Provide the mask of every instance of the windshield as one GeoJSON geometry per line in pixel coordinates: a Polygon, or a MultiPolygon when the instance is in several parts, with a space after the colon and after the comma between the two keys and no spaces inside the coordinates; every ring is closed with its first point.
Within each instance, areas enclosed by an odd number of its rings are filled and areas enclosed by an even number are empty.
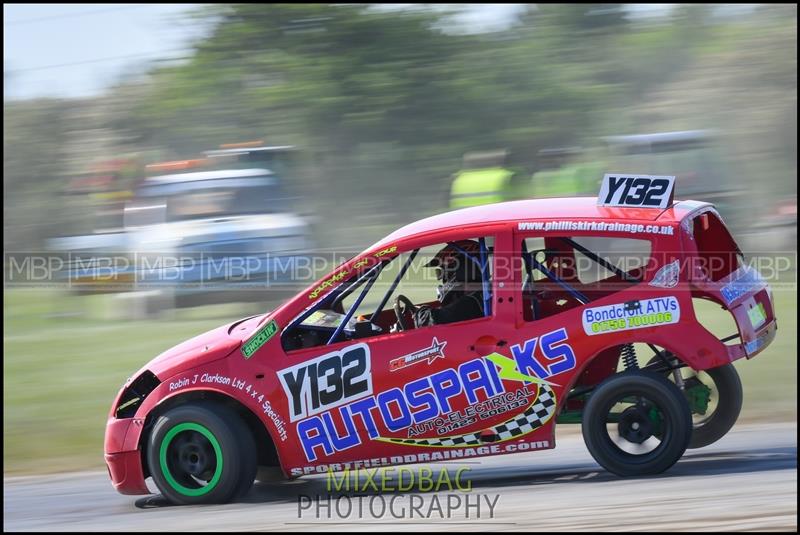
{"type": "Polygon", "coordinates": [[[249,178],[245,181],[229,179],[175,184],[161,184],[144,187],[137,194],[137,204],[140,208],[157,207],[161,210],[161,217],[170,222],[217,217],[275,213],[286,210],[287,197],[278,185],[270,181],[261,180],[257,181],[249,178]]]}
{"type": "Polygon", "coordinates": [[[277,196],[274,187],[263,187],[228,188],[189,192],[184,194],[176,194],[164,198],[167,211],[167,221],[177,221],[220,216],[233,216],[251,214],[259,214],[275,212],[281,206],[274,204],[277,196]]]}

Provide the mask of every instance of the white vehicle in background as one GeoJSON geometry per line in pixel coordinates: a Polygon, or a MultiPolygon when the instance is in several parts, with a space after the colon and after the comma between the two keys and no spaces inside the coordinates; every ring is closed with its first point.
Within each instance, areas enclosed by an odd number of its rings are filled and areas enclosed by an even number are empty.
{"type": "MultiPolygon", "coordinates": [[[[150,176],[140,183],[133,198],[125,207],[125,223],[128,251],[135,269],[134,293],[123,297],[134,300],[137,309],[148,313],[166,308],[235,301],[267,302],[280,296],[292,279],[294,267],[314,245],[308,220],[294,212],[295,198],[288,193],[279,175],[270,168],[250,166],[241,168],[178,172],[150,176]]],[[[254,147],[209,152],[205,165],[212,167],[218,162],[232,165],[263,163],[289,151],[293,147],[254,147]]]]}

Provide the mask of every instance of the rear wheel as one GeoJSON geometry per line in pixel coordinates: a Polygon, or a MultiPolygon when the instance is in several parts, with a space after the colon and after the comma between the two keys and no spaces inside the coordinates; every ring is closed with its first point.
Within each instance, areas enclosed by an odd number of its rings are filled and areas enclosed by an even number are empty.
{"type": "Polygon", "coordinates": [[[158,418],[148,440],[148,461],[151,473],[158,488],[167,499],[176,504],[223,503],[244,495],[253,483],[257,466],[255,443],[251,434],[239,416],[233,411],[225,407],[209,403],[194,403],[175,407],[158,418]]]}
{"type": "MultiPolygon", "coordinates": [[[[699,372],[685,366],[678,369],[684,383],[684,392],[692,412],[693,432],[689,447],[693,449],[708,446],[723,437],[735,424],[740,413],[743,401],[743,392],[740,378],[732,363],[699,372]]],[[[648,362],[648,368],[664,361],[660,357],[655,357],[648,362]]],[[[662,373],[674,380],[673,372],[664,369],[662,373]]],[[[672,367],[678,364],[674,356],[669,354],[672,367]]]]}
{"type": "Polygon", "coordinates": [[[672,467],[685,451],[691,437],[691,415],[687,402],[678,388],[659,374],[638,370],[625,372],[612,376],[599,385],[591,395],[583,412],[582,429],[584,440],[589,451],[596,461],[605,469],[620,476],[630,476],[658,474],[672,467]]]}

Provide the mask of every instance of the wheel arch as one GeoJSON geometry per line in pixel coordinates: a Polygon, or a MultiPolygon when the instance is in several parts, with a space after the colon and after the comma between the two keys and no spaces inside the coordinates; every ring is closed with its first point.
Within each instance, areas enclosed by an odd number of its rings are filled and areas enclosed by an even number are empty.
{"type": "Polygon", "coordinates": [[[177,393],[163,399],[148,412],[139,439],[138,446],[141,456],[143,473],[145,478],[151,475],[147,459],[147,442],[157,419],[171,409],[178,406],[195,401],[204,401],[225,406],[235,411],[242,419],[255,441],[257,450],[257,464],[261,466],[282,468],[276,442],[271,432],[261,419],[249,408],[238,400],[224,392],[212,389],[196,389],[177,393]]]}
{"type": "Polygon", "coordinates": [[[662,337],[638,336],[621,344],[618,338],[613,342],[609,342],[597,348],[572,375],[563,392],[562,398],[559,402],[558,412],[561,412],[566,405],[568,393],[577,386],[596,385],[614,374],[619,361],[621,348],[628,344],[649,344],[658,346],[674,354],[679,360],[686,362],[677,346],[662,337]],[[613,361],[613,372],[607,373],[613,361]],[[588,379],[587,383],[581,380],[588,379]]]}

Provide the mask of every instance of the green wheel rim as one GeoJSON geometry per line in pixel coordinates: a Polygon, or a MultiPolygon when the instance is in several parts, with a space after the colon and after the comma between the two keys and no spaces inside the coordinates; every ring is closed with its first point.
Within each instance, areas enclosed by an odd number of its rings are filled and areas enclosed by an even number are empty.
{"type": "Polygon", "coordinates": [[[162,440],[159,453],[159,457],[162,473],[171,487],[181,494],[188,496],[200,496],[209,492],[215,488],[221,476],[223,468],[223,464],[222,451],[218,441],[211,431],[199,424],[191,422],[179,424],[171,429],[162,440]],[[170,470],[167,461],[167,453],[168,447],[175,436],[184,431],[195,431],[201,434],[208,439],[212,446],[216,455],[216,467],[213,476],[207,485],[196,488],[192,488],[182,485],[175,479],[170,470]]]}

